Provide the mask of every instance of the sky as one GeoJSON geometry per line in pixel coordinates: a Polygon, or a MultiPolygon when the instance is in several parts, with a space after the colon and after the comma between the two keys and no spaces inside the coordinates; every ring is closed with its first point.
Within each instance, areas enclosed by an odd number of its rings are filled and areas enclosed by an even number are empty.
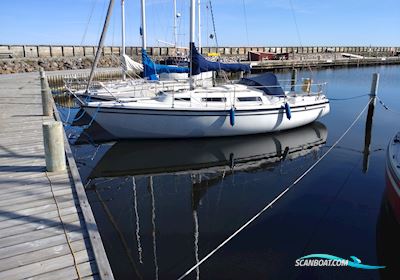
{"type": "MultiPolygon", "coordinates": [[[[218,41],[218,46],[368,46],[400,46],[400,2],[396,0],[365,0],[361,1],[341,0],[324,1],[320,0],[211,0],[215,21],[215,31],[218,41]]],[[[8,44],[97,45],[109,0],[0,0],[0,44],[8,44]]],[[[173,0],[146,0],[148,46],[167,46],[163,41],[173,43],[173,0]]],[[[140,0],[126,0],[126,45],[131,46],[141,46],[141,39],[139,34],[140,20],[140,0]]],[[[178,19],[178,45],[187,47],[189,39],[189,0],[177,0],[177,11],[182,15],[178,19]]],[[[202,46],[217,46],[216,40],[208,38],[210,34],[214,33],[209,0],[201,0],[201,26],[202,46]]],[[[121,9],[120,0],[116,0],[106,39],[106,45],[121,45],[121,9]]]]}

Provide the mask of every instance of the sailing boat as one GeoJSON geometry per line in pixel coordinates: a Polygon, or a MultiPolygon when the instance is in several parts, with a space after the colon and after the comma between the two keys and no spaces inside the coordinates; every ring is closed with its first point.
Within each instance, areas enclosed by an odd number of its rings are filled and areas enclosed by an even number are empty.
{"type": "MultiPolygon", "coordinates": [[[[123,79],[109,82],[97,82],[96,86],[90,87],[90,93],[85,90],[75,91],[67,85],[67,87],[72,94],[76,96],[85,97],[89,96],[92,98],[100,100],[110,100],[132,98],[154,97],[160,90],[175,90],[189,88],[188,77],[187,73],[190,70],[186,67],[178,67],[174,66],[157,64],[149,57],[146,51],[147,46],[145,0],[141,0],[141,22],[142,52],[142,64],[131,59],[125,52],[125,0],[121,0],[121,18],[122,50],[120,59],[122,67],[123,79]],[[127,73],[132,71],[137,72],[143,72],[144,79],[126,79],[127,73]]],[[[195,77],[197,86],[212,86],[212,73],[204,73],[195,77]]]]}
{"type": "MultiPolygon", "coordinates": [[[[267,73],[260,76],[242,79],[238,84],[229,84],[208,88],[196,88],[191,77],[190,82],[190,89],[160,92],[158,96],[153,98],[122,101],[88,101],[80,100],[83,109],[105,129],[117,138],[191,138],[229,136],[264,133],[289,129],[308,124],[329,113],[329,99],[320,91],[315,92],[307,91],[302,93],[283,90],[274,74],[267,73]]],[[[222,69],[235,70],[239,67],[244,70],[245,66],[238,64],[224,64],[205,60],[197,51],[194,43],[195,31],[195,2],[191,0],[190,64],[191,76],[207,71],[222,69]]]]}

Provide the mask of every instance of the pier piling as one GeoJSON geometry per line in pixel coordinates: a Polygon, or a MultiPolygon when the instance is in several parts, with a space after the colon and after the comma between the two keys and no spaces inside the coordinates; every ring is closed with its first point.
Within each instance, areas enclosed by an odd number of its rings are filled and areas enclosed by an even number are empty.
{"type": "Polygon", "coordinates": [[[291,91],[294,92],[295,90],[295,86],[297,82],[297,69],[293,68],[291,74],[291,91]]]}
{"type": "Polygon", "coordinates": [[[379,73],[375,73],[374,72],[371,86],[371,90],[370,95],[372,97],[376,97],[377,92],[379,84],[379,73]]]}
{"type": "Polygon", "coordinates": [[[44,123],[43,124],[43,136],[44,140],[45,156],[46,168],[48,172],[55,172],[65,170],[66,168],[65,152],[64,147],[63,128],[62,123],[57,121],[49,121],[44,123]]]}
{"type": "Polygon", "coordinates": [[[49,86],[48,81],[45,75],[43,68],[40,68],[40,73],[41,93],[42,105],[43,115],[46,116],[51,116],[53,113],[53,109],[52,104],[50,99],[51,97],[51,91],[49,86]]]}

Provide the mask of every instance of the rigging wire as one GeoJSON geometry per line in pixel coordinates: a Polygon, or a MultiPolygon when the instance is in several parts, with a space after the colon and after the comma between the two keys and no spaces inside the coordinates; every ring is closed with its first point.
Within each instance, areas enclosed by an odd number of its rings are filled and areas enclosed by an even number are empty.
{"type": "MultiPolygon", "coordinates": [[[[300,46],[300,47],[304,48],[303,47],[302,41],[300,33],[296,16],[293,3],[292,4],[292,0],[289,0],[290,8],[291,8],[292,16],[294,21],[296,32],[300,46]]],[[[306,64],[311,74],[312,77],[313,73],[313,72],[309,63],[307,59],[306,61],[306,64]]]]}
{"type": "Polygon", "coordinates": [[[363,109],[351,124],[344,132],[326,152],[313,164],[292,183],[286,188],[269,203],[250,219],[245,223],[226,239],[213,250],[209,253],[195,265],[177,279],[179,280],[183,279],[204,262],[208,259],[237,235],[267,210],[270,208],[286,194],[290,190],[298,183],[319,164],[339,143],[347,134],[350,131],[360,118],[368,107],[372,99],[370,99],[363,109]]]}
{"type": "Polygon", "coordinates": [[[217,50],[219,46],[218,43],[217,35],[216,31],[215,22],[213,11],[212,4],[211,0],[209,0],[209,5],[211,14],[211,18],[213,27],[213,31],[216,44],[217,50]]]}
{"type": "Polygon", "coordinates": [[[247,46],[249,46],[250,45],[249,40],[248,26],[247,17],[246,5],[245,0],[241,1],[243,2],[243,9],[245,24],[246,38],[247,42],[247,46]]]}
{"type": "Polygon", "coordinates": [[[89,18],[84,31],[81,41],[81,45],[84,45],[84,41],[85,41],[88,29],[92,18],[95,6],[96,6],[97,0],[94,0],[90,11],[89,18]]]}
{"type": "MultiPolygon", "coordinates": [[[[217,35],[215,23],[215,20],[213,11],[212,4],[211,0],[209,0],[209,4],[211,15],[213,30],[215,40],[217,51],[218,54],[219,47],[217,35]]],[[[218,61],[217,59],[219,69],[219,73],[222,73],[223,76],[225,81],[228,82],[229,80],[225,72],[223,70],[222,72],[221,65],[220,56],[218,56],[218,61]]]]}
{"type": "Polygon", "coordinates": [[[100,19],[97,33],[97,38],[100,38],[101,37],[102,29],[104,24],[102,23],[104,23],[106,16],[107,18],[106,14],[107,2],[109,1],[104,1],[102,10],[101,15],[102,15],[100,19]]]}

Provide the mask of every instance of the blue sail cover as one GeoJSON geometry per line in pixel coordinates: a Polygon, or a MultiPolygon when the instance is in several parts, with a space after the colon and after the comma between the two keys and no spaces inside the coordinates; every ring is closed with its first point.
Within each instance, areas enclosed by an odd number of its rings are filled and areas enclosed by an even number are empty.
{"type": "Polygon", "coordinates": [[[200,54],[198,52],[193,42],[190,45],[192,65],[191,74],[193,75],[197,75],[203,72],[212,71],[218,71],[223,70],[227,72],[238,72],[242,71],[246,73],[250,73],[250,66],[245,64],[235,63],[229,63],[212,62],[207,60],[200,54]]]}
{"type": "Polygon", "coordinates": [[[238,83],[250,86],[260,87],[259,89],[264,91],[266,94],[270,95],[281,96],[285,96],[284,92],[277,79],[276,75],[268,72],[263,74],[251,77],[246,78],[242,78],[238,83]]]}
{"type": "Polygon", "coordinates": [[[148,55],[146,51],[147,50],[142,49],[142,60],[144,77],[148,78],[151,80],[158,80],[157,74],[164,73],[188,73],[190,68],[186,67],[181,67],[166,65],[156,64],[148,55]]]}

